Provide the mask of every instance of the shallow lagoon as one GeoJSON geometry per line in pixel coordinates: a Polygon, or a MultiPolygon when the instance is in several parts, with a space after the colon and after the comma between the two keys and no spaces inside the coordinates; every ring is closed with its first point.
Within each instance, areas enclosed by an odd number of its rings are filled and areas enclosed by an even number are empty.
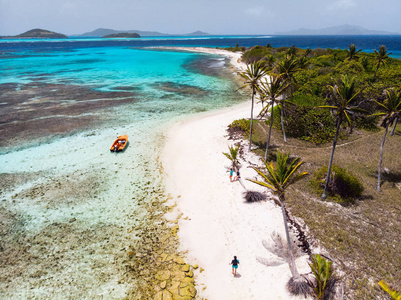
{"type": "Polygon", "coordinates": [[[233,80],[233,72],[223,58],[202,54],[106,47],[100,48],[13,53],[13,59],[2,59],[1,112],[3,118],[0,162],[1,182],[0,223],[2,235],[0,292],[10,298],[91,298],[102,296],[109,298],[122,298],[135,284],[135,273],[126,274],[126,254],[135,245],[140,245],[143,229],[155,222],[160,222],[163,211],[159,205],[167,198],[163,189],[164,175],[158,159],[164,140],[164,132],[177,120],[186,118],[191,114],[231,105],[244,100],[244,96],[235,91],[237,86],[233,80]],[[125,152],[116,154],[108,150],[115,136],[128,133],[129,145],[125,152]]]}

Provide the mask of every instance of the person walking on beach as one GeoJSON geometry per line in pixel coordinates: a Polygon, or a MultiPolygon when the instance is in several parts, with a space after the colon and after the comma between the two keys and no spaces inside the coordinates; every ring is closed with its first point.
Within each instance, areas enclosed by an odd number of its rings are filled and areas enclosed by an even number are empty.
{"type": "Polygon", "coordinates": [[[239,261],[235,255],[234,258],[231,262],[230,264],[232,265],[232,273],[234,276],[235,277],[237,272],[238,264],[239,266],[239,261]]]}
{"type": "Polygon", "coordinates": [[[232,167],[230,170],[230,182],[233,182],[233,174],[234,172],[232,167]]]}
{"type": "Polygon", "coordinates": [[[239,169],[237,169],[235,179],[234,177],[234,181],[236,181],[240,179],[240,174],[239,169]]]}

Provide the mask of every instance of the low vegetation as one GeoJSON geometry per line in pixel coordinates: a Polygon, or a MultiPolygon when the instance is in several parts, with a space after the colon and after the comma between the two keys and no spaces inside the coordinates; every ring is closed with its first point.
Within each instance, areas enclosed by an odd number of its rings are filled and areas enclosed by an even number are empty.
{"type": "MultiPolygon", "coordinates": [[[[361,183],[358,179],[353,173],[346,170],[335,165],[332,166],[330,180],[328,186],[328,192],[331,199],[339,203],[344,204],[354,203],[354,199],[361,197],[364,189],[361,183]]],[[[316,194],[322,195],[323,191],[328,169],[327,166],[323,166],[315,172],[310,182],[316,194]]]]}
{"type": "Polygon", "coordinates": [[[274,154],[277,149],[288,152],[306,162],[301,169],[310,173],[311,180],[300,180],[287,188],[286,206],[291,216],[300,222],[308,234],[308,240],[323,251],[339,267],[338,280],[344,284],[346,299],[385,299],[386,295],[377,283],[382,279],[397,290],[401,288],[401,252],[399,248],[401,241],[401,157],[399,153],[401,142],[401,126],[396,127],[401,115],[399,97],[401,82],[401,61],[390,58],[384,45],[374,53],[364,53],[351,44],[347,50],[327,49],[301,49],[294,47],[273,48],[269,45],[252,47],[244,52],[243,60],[249,64],[263,64],[269,75],[279,77],[288,87],[279,94],[281,102],[272,109],[271,98],[259,81],[256,100],[261,100],[264,106],[262,116],[268,111],[273,112],[273,128],[270,135],[270,119],[253,120],[252,125],[241,119],[230,125],[239,132],[252,130],[252,143],[257,146],[255,152],[269,161],[278,159],[274,154]],[[327,190],[327,199],[321,196],[324,186],[327,190]],[[397,101],[389,101],[393,92],[397,101]],[[268,145],[269,153],[265,153],[268,145]]]}

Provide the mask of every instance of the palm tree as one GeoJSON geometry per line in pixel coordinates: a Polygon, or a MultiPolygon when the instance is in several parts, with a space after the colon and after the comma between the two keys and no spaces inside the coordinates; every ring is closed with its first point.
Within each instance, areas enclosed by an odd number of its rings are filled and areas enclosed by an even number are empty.
{"type": "Polygon", "coordinates": [[[382,141],[380,151],[380,157],[379,162],[378,175],[377,190],[381,192],[380,182],[381,184],[381,170],[383,153],[383,149],[385,141],[389,126],[391,126],[397,118],[398,119],[401,115],[401,92],[394,89],[390,89],[385,91],[386,97],[385,102],[381,103],[375,100],[372,100],[379,105],[384,112],[380,112],[372,115],[375,116],[384,116],[381,126],[385,128],[385,132],[382,141]]]}
{"type": "Polygon", "coordinates": [[[311,284],[313,289],[314,295],[318,300],[322,300],[327,299],[328,294],[332,292],[333,285],[335,282],[334,276],[333,278],[334,271],[332,266],[333,262],[327,260],[321,256],[317,254],[312,255],[312,263],[308,263],[315,278],[315,283],[311,284]]]}
{"type": "Polygon", "coordinates": [[[347,56],[349,61],[353,60],[354,58],[356,61],[359,57],[356,55],[363,50],[362,49],[356,50],[356,46],[354,44],[350,44],[352,45],[349,45],[349,50],[345,50],[347,51],[347,56]]]}
{"type": "Polygon", "coordinates": [[[266,146],[265,156],[264,159],[267,160],[267,156],[270,142],[272,125],[273,125],[273,109],[278,97],[283,94],[288,85],[288,84],[283,81],[281,76],[277,75],[272,75],[269,80],[266,80],[264,84],[263,81],[260,86],[260,92],[263,98],[270,99],[262,110],[260,115],[265,115],[268,111],[270,107],[271,109],[270,124],[267,143],[266,146]]]}
{"type": "Polygon", "coordinates": [[[292,97],[292,84],[294,81],[294,75],[299,69],[298,63],[298,59],[292,58],[286,58],[278,63],[276,67],[277,73],[282,76],[285,81],[286,81],[289,85],[292,97]]]}
{"type": "Polygon", "coordinates": [[[393,136],[395,132],[395,130],[397,126],[399,119],[399,117],[396,117],[394,124],[394,125],[391,132],[390,131],[390,136],[393,136]]]}
{"type": "Polygon", "coordinates": [[[266,65],[270,68],[272,68],[274,64],[275,60],[274,56],[272,55],[268,55],[267,57],[266,55],[265,62],[266,60],[266,65]]]}
{"type": "Polygon", "coordinates": [[[236,145],[238,146],[229,146],[229,152],[227,153],[223,153],[232,163],[232,168],[234,169],[238,169],[237,167],[239,163],[239,162],[238,158],[240,145],[236,145]]]}
{"type": "Polygon", "coordinates": [[[289,55],[291,57],[295,57],[297,52],[297,47],[296,49],[295,45],[293,45],[289,48],[288,49],[286,53],[287,57],[289,55]]]}
{"type": "Polygon", "coordinates": [[[374,80],[376,76],[376,74],[378,70],[381,65],[385,66],[386,61],[392,53],[387,53],[387,50],[385,46],[383,45],[381,45],[379,49],[379,51],[377,51],[374,49],[376,56],[377,63],[376,68],[373,79],[374,80]]]}
{"type": "Polygon", "coordinates": [[[346,76],[342,76],[340,86],[331,86],[334,104],[333,105],[319,106],[317,107],[324,108],[328,108],[335,112],[335,117],[336,131],[333,143],[328,170],[327,176],[324,189],[322,196],[323,200],[327,198],[327,190],[330,180],[331,170],[333,161],[334,153],[341,125],[344,119],[347,121],[348,125],[351,125],[351,120],[350,115],[357,111],[362,112],[363,110],[359,109],[355,104],[356,96],[361,92],[356,90],[356,84],[354,79],[350,79],[346,76]]]}
{"type": "MultiPolygon", "coordinates": [[[[292,57],[288,59],[287,58],[281,61],[277,64],[276,69],[278,73],[288,85],[288,86],[290,90],[290,97],[292,97],[293,88],[292,84],[294,81],[294,74],[299,70],[298,61],[298,60],[292,57]]],[[[285,109],[282,105],[281,116],[282,127],[284,142],[286,142],[287,141],[285,132],[283,118],[284,118],[283,113],[285,109]]],[[[284,99],[287,98],[284,92],[284,99]]]]}
{"type": "Polygon", "coordinates": [[[252,140],[253,119],[254,97],[258,89],[261,78],[266,74],[266,70],[262,62],[258,61],[258,62],[247,65],[247,70],[243,72],[239,73],[245,80],[245,85],[241,88],[248,86],[251,88],[252,92],[251,117],[250,129],[249,148],[249,153],[251,150],[252,140]]]}
{"type": "Polygon", "coordinates": [[[313,51],[308,47],[307,46],[305,53],[304,52],[304,57],[308,57],[311,53],[313,51]]]}
{"type": "Polygon", "coordinates": [[[307,65],[308,60],[304,55],[302,58],[301,56],[298,60],[298,67],[301,69],[305,69],[307,65]]]}
{"type": "Polygon", "coordinates": [[[263,159],[267,172],[265,173],[254,167],[253,168],[263,179],[265,181],[246,179],[252,182],[265,187],[273,191],[278,196],[281,206],[282,214],[284,222],[286,236],[290,257],[290,267],[293,278],[292,279],[293,282],[302,282],[303,280],[299,273],[295,264],[292,248],[292,243],[290,239],[287,220],[287,215],[285,207],[285,192],[288,187],[308,174],[307,172],[296,173],[304,162],[297,158],[290,160],[289,158],[290,154],[278,151],[277,154],[277,162],[275,166],[272,162],[268,163],[263,159]]]}

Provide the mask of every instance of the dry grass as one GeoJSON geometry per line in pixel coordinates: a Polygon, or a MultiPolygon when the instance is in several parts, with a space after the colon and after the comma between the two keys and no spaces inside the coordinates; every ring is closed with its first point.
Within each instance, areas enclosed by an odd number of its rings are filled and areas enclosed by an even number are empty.
{"type": "MultiPolygon", "coordinates": [[[[394,136],[388,136],[384,147],[383,166],[389,170],[383,177],[382,192],[376,192],[377,173],[380,147],[384,131],[373,132],[358,131],[346,140],[340,141],[335,150],[334,163],[339,166],[353,172],[361,181],[365,189],[361,198],[356,200],[354,205],[344,207],[335,202],[322,201],[319,195],[315,194],[309,183],[308,179],[303,180],[294,185],[287,193],[287,207],[292,215],[303,220],[308,230],[310,240],[315,240],[339,266],[346,289],[346,299],[387,299],[384,292],[377,286],[378,281],[382,279],[392,284],[397,290],[401,288],[401,159],[400,151],[401,147],[401,126],[399,125],[394,136]]],[[[328,164],[331,150],[331,144],[318,146],[298,140],[289,138],[285,146],[280,132],[273,130],[272,137],[273,149],[280,148],[302,158],[305,162],[304,169],[311,173],[322,166],[328,164]]],[[[264,144],[267,134],[267,127],[261,122],[257,122],[254,135],[255,143],[261,147],[257,152],[264,154],[264,144]]]]}

